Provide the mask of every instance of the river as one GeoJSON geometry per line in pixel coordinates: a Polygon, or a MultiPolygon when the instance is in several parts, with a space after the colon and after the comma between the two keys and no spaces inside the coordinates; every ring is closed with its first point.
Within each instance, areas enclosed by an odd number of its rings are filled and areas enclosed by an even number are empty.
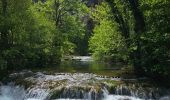
{"type": "Polygon", "coordinates": [[[0,85],[0,100],[170,100],[170,89],[166,87],[162,86],[153,85],[148,78],[141,77],[143,78],[137,78],[133,75],[127,74],[128,77],[125,77],[121,74],[126,72],[128,66],[120,64],[111,64],[100,62],[96,62],[90,57],[83,57],[72,57],[71,60],[63,60],[60,66],[52,67],[41,68],[27,69],[20,71],[16,71],[10,74],[8,78],[0,85]]]}

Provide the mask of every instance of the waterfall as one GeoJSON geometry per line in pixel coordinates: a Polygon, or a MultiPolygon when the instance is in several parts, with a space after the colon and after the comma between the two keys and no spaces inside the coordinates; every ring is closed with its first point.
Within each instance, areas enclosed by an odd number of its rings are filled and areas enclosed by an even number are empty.
{"type": "MultiPolygon", "coordinates": [[[[143,100],[136,97],[133,97],[121,95],[116,94],[118,95],[114,94],[115,95],[111,94],[113,95],[109,94],[109,91],[105,88],[103,89],[102,89],[104,97],[103,100],[143,100]]],[[[118,89],[117,88],[117,90],[118,90],[118,89]]]]}
{"type": "MultiPolygon", "coordinates": [[[[35,88],[29,90],[29,92],[25,95],[25,98],[27,98],[27,100],[30,100],[30,98],[34,98],[35,100],[46,100],[48,97],[49,96],[49,91],[44,89],[35,89],[35,88]],[[29,99],[28,98],[29,98],[29,99]]],[[[31,100],[32,100],[32,99],[31,100]]]]}
{"type": "Polygon", "coordinates": [[[17,84],[12,83],[5,85],[0,86],[0,100],[170,100],[170,90],[165,88],[151,87],[145,87],[142,85],[137,84],[133,83],[125,84],[113,85],[113,86],[108,84],[107,81],[111,81],[115,82],[122,81],[118,78],[111,78],[103,76],[102,77],[94,74],[86,73],[60,73],[50,74],[50,75],[40,72],[34,73],[28,72],[32,75],[30,76],[25,77],[24,73],[14,74],[12,75],[16,77],[21,76],[23,76],[21,78],[24,82],[25,83],[32,83],[26,88],[25,89],[24,84],[20,83],[20,86],[16,85],[17,84]]]}
{"type": "Polygon", "coordinates": [[[130,96],[138,98],[141,98],[147,100],[149,99],[150,100],[154,99],[155,100],[161,99],[160,98],[170,94],[170,90],[165,88],[148,87],[145,87],[141,85],[137,84],[133,84],[127,85],[123,84],[123,85],[116,86],[112,92],[113,94],[120,95],[130,96]]]}
{"type": "Polygon", "coordinates": [[[18,86],[14,86],[14,85],[15,84],[11,83],[5,86],[0,86],[0,100],[23,100],[25,96],[26,93],[23,87],[18,86]]]}
{"type": "MultiPolygon", "coordinates": [[[[77,89],[77,92],[76,90],[74,94],[70,87],[70,89],[61,90],[65,93],[63,94],[59,94],[62,95],[60,98],[52,99],[53,100],[170,100],[170,96],[164,96],[158,99],[145,98],[141,99],[139,97],[135,96],[119,94],[119,92],[123,89],[123,85],[120,89],[119,87],[120,90],[117,89],[115,92],[117,91],[117,94],[110,94],[107,88],[102,88],[100,92],[102,94],[97,94],[97,92],[96,91],[92,89],[88,91],[84,91],[77,89]]],[[[52,100],[47,98],[49,94],[48,93],[50,92],[46,92],[41,90],[37,91],[34,87],[35,91],[33,91],[33,89],[27,92],[22,86],[16,86],[13,84],[8,84],[10,85],[2,86],[0,88],[0,100],[52,100]],[[33,95],[34,93],[38,93],[34,95],[33,95]],[[35,92],[36,91],[38,92],[35,92]]],[[[129,91],[131,91],[130,89],[129,91]]]]}

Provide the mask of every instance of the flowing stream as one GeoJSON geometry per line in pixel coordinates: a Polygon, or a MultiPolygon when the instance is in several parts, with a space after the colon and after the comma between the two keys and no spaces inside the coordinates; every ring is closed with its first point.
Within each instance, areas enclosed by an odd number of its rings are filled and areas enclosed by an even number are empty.
{"type": "Polygon", "coordinates": [[[125,66],[117,64],[113,65],[102,63],[97,63],[93,61],[90,57],[73,57],[68,61],[63,61],[61,65],[56,67],[50,67],[39,69],[35,69],[19,71],[10,74],[7,80],[5,80],[4,84],[0,85],[0,100],[170,100],[170,89],[164,87],[152,86],[152,84],[149,84],[145,78],[137,79],[133,77],[129,78],[124,78],[118,75],[117,76],[113,73],[119,72],[125,66]],[[139,82],[137,80],[143,80],[139,82]]]}

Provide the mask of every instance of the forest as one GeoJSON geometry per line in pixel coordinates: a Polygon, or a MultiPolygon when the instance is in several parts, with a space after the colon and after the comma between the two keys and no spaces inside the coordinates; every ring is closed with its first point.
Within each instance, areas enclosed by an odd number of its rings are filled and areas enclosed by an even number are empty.
{"type": "Polygon", "coordinates": [[[170,1],[168,0],[0,0],[0,72],[7,72],[10,70],[23,69],[33,67],[56,66],[60,64],[63,57],[72,55],[83,56],[92,56],[97,61],[113,63],[120,62],[132,66],[134,73],[138,76],[145,76],[158,79],[169,79],[170,75],[170,1]]]}
{"type": "MultiPolygon", "coordinates": [[[[0,100],[32,100],[26,98],[37,98],[35,100],[61,100],[55,98],[58,97],[75,99],[96,100],[103,97],[99,93],[104,93],[108,96],[103,95],[104,99],[100,99],[102,100],[170,100],[170,96],[165,99],[161,99],[153,94],[157,92],[152,93],[152,96],[142,97],[148,94],[145,90],[143,96],[139,95],[136,96],[142,99],[133,99],[135,95],[129,95],[133,97],[119,97],[120,99],[106,99],[110,96],[114,98],[118,96],[134,92],[133,89],[125,87],[115,87],[115,84],[119,84],[127,83],[132,84],[131,80],[137,80],[134,84],[139,82],[141,84],[138,79],[148,79],[145,83],[149,83],[149,88],[152,82],[162,82],[169,84],[170,74],[170,0],[0,0],[0,100]],[[19,88],[2,88],[5,83],[9,83],[9,80],[19,85],[26,87],[35,87],[33,88],[27,88],[30,94],[22,98],[15,98],[10,95],[5,99],[3,93],[4,89],[9,92],[13,89],[17,91],[19,88]],[[36,90],[38,85],[36,85],[44,82],[50,85],[41,85],[37,91],[41,91],[40,96],[35,94],[33,90],[36,90]],[[108,89],[102,87],[111,87],[108,83],[114,84],[114,89],[116,96],[108,94],[106,93],[113,93],[113,87],[108,89]],[[48,91],[43,92],[44,86],[54,90],[47,95],[44,94],[48,91]],[[21,79],[12,79],[10,78],[18,72],[20,72],[17,77],[21,77],[21,79]],[[63,86],[63,90],[55,92],[57,86],[63,86]],[[122,70],[124,71],[126,78],[121,76],[122,70]],[[71,57],[72,63],[68,63],[67,59],[71,57]],[[70,90],[60,84],[72,87],[70,90]],[[42,81],[36,81],[36,76],[43,80],[42,81]],[[84,96],[76,96],[82,93],[78,90],[86,91],[81,94],[84,96]],[[90,89],[89,96],[84,94],[90,89]],[[120,67],[115,67],[117,63],[121,63],[120,67]],[[134,77],[127,79],[131,74],[132,72],[134,77]],[[54,78],[48,81],[50,74],[54,78]],[[102,76],[98,77],[99,69],[102,76]],[[78,62],[74,63],[74,59],[78,59],[78,62]],[[101,62],[97,64],[92,64],[92,62],[101,62]],[[74,64],[78,64],[78,67],[74,68],[74,64]],[[65,65],[62,65],[64,60],[66,60],[65,65]],[[96,89],[94,94],[92,89],[96,89]],[[120,91],[126,91],[122,93],[119,94],[120,91]],[[127,66],[129,67],[122,68],[122,66],[127,66]],[[42,79],[45,77],[49,77],[44,80],[42,79]],[[33,71],[28,71],[29,69],[33,69],[33,71]],[[112,63],[111,67],[107,66],[112,63]],[[80,84],[78,87],[75,83],[80,84]],[[25,77],[23,73],[27,73],[25,77]],[[31,74],[33,76],[26,77],[31,74]],[[151,82],[147,81],[155,80],[151,82]],[[71,83],[74,86],[70,86],[71,83]]],[[[134,89],[138,91],[138,86],[134,89]]],[[[143,84],[141,87],[148,86],[143,84]]],[[[27,93],[22,91],[23,95],[27,93]]],[[[22,89],[18,92],[15,93],[20,93],[22,89]]]]}

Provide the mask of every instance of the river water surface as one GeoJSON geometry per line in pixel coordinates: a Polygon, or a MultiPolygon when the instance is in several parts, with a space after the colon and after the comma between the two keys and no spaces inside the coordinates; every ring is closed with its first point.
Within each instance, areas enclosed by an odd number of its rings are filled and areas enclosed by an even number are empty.
{"type": "Polygon", "coordinates": [[[109,64],[100,62],[94,62],[91,57],[72,57],[72,60],[62,61],[60,66],[53,67],[41,68],[18,71],[11,73],[8,78],[3,85],[0,85],[0,100],[170,100],[170,89],[166,87],[153,85],[147,78],[137,78],[132,75],[126,75],[129,77],[124,77],[119,74],[126,71],[127,66],[120,64],[109,64]]]}

